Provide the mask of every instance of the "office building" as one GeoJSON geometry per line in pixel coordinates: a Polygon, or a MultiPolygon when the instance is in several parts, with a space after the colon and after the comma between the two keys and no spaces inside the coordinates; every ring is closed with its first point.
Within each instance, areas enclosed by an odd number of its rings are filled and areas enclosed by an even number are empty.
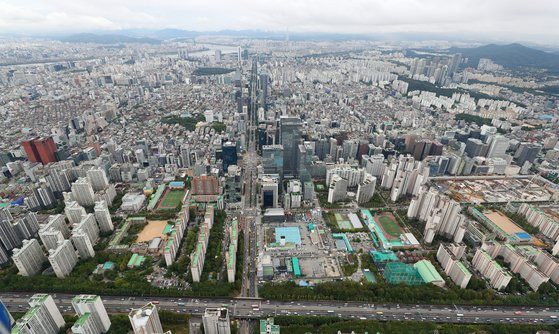
{"type": "Polygon", "coordinates": [[[80,317],[80,318],[86,316],[87,319],[83,319],[87,322],[91,322],[93,328],[96,333],[106,333],[109,329],[111,325],[111,322],[108,315],[102,300],[100,296],[94,295],[78,295],[72,299],[72,305],[75,311],[80,317]],[[88,320],[91,319],[92,321],[88,320]]]}
{"type": "Polygon", "coordinates": [[[22,146],[30,162],[39,162],[45,165],[57,161],[56,153],[57,151],[57,147],[52,137],[44,137],[40,138],[38,137],[36,138],[22,142],[22,146]]]}
{"type": "Polygon", "coordinates": [[[105,201],[97,201],[95,203],[94,212],[95,218],[99,226],[100,232],[110,232],[114,230],[114,226],[112,222],[111,215],[109,209],[108,209],[105,201]]]}
{"type": "Polygon", "coordinates": [[[48,259],[55,273],[58,278],[64,278],[68,276],[72,271],[78,261],[78,257],[74,248],[70,240],[64,240],[58,244],[57,248],[49,250],[49,254],[48,259]]]}
{"type": "Polygon", "coordinates": [[[227,172],[229,166],[238,164],[237,163],[237,152],[236,143],[228,141],[223,144],[222,147],[223,169],[224,172],[227,172]]]}
{"type": "Polygon", "coordinates": [[[281,180],[283,179],[284,157],[284,150],[282,145],[263,145],[262,148],[262,165],[264,174],[278,174],[281,180]]]}
{"type": "Polygon", "coordinates": [[[539,154],[542,148],[541,144],[533,143],[521,143],[515,153],[514,157],[518,166],[523,166],[525,162],[533,163],[539,154]]]}
{"type": "Polygon", "coordinates": [[[61,314],[52,297],[46,294],[34,294],[29,301],[30,308],[22,318],[18,319],[12,330],[11,334],[56,334],[65,326],[65,322],[61,314]]]}
{"type": "Polygon", "coordinates": [[[156,334],[163,333],[162,326],[159,317],[156,305],[149,303],[144,306],[138,309],[134,309],[128,314],[134,333],[135,334],[156,334]]]}
{"type": "Polygon", "coordinates": [[[506,156],[506,152],[509,146],[509,139],[503,136],[499,135],[491,137],[489,144],[489,147],[487,155],[488,158],[502,158],[506,156]]]}
{"type": "Polygon", "coordinates": [[[205,334],[231,334],[229,315],[227,308],[206,308],[202,320],[205,334]]]}
{"type": "Polygon", "coordinates": [[[260,197],[261,197],[260,201],[264,208],[278,208],[279,186],[279,182],[278,178],[269,175],[263,177],[260,183],[260,197]]]}
{"type": "Polygon", "coordinates": [[[95,203],[95,194],[92,186],[88,179],[84,177],[80,177],[72,184],[71,189],[72,197],[79,205],[84,206],[93,206],[95,203]]]}
{"type": "Polygon", "coordinates": [[[469,138],[466,142],[465,152],[468,157],[473,158],[477,156],[486,156],[488,149],[488,145],[484,143],[479,139],[473,138],[469,138]]]}
{"type": "Polygon", "coordinates": [[[30,240],[24,240],[21,248],[17,248],[13,249],[13,254],[12,259],[19,271],[19,274],[23,276],[32,276],[40,272],[43,264],[46,260],[46,258],[41,247],[36,239],[32,239],[30,240]]]}
{"type": "Polygon", "coordinates": [[[291,176],[296,177],[297,165],[297,152],[302,133],[302,123],[300,117],[280,116],[280,143],[283,147],[284,151],[283,167],[283,172],[284,176],[291,176]]]}

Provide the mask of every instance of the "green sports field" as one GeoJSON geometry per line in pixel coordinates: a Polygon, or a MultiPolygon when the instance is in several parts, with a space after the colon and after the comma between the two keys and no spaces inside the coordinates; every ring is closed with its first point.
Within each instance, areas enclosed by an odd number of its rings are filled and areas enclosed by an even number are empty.
{"type": "Polygon", "coordinates": [[[385,232],[391,236],[397,238],[402,234],[402,231],[398,224],[394,219],[389,216],[385,215],[382,215],[378,217],[378,221],[384,231],[385,232]]]}
{"type": "Polygon", "coordinates": [[[166,193],[165,196],[161,202],[159,206],[159,208],[163,209],[176,208],[180,203],[182,199],[184,194],[184,190],[171,190],[166,193]]]}

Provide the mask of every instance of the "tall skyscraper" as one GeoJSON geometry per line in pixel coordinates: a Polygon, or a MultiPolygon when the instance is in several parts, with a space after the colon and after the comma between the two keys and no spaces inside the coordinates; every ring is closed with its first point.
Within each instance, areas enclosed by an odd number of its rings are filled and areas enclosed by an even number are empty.
{"type": "Polygon", "coordinates": [[[541,150],[542,146],[536,143],[521,143],[519,147],[515,153],[516,162],[518,166],[522,166],[526,161],[530,162],[534,162],[541,150]]]}
{"type": "Polygon", "coordinates": [[[280,142],[284,149],[284,157],[283,161],[284,165],[284,176],[296,176],[297,166],[297,156],[298,146],[301,138],[302,124],[301,119],[297,117],[281,116],[280,121],[280,142]]]}
{"type": "Polygon", "coordinates": [[[227,141],[229,142],[224,143],[222,147],[223,167],[223,172],[227,172],[228,167],[231,165],[236,165],[237,163],[237,153],[236,144],[233,142],[227,141]]]}
{"type": "Polygon", "coordinates": [[[45,165],[49,163],[57,161],[56,153],[57,151],[57,147],[52,137],[47,137],[41,138],[37,137],[37,138],[22,142],[22,146],[28,157],[29,161],[34,162],[39,162],[45,165]]]}
{"type": "MultiPolygon", "coordinates": [[[[111,325],[111,322],[108,315],[102,300],[100,296],[94,295],[78,295],[72,299],[72,305],[75,311],[80,317],[81,320],[83,317],[87,318],[91,317],[93,321],[92,322],[92,326],[95,333],[106,333],[109,329],[111,325]]],[[[85,321],[86,319],[82,319],[85,321]]]]}
{"type": "Polygon", "coordinates": [[[282,145],[263,145],[262,148],[262,162],[263,170],[265,174],[278,174],[280,177],[280,181],[283,177],[284,157],[284,150],[282,145]]]}
{"type": "Polygon", "coordinates": [[[157,306],[151,303],[149,303],[144,306],[138,309],[132,310],[129,314],[129,319],[133,328],[134,334],[148,334],[163,333],[162,326],[158,315],[157,306]]]}
{"type": "Polygon", "coordinates": [[[29,301],[30,308],[24,316],[18,320],[12,329],[12,333],[17,334],[30,334],[41,333],[39,334],[57,333],[66,324],[52,297],[46,294],[34,294],[29,301]]]}

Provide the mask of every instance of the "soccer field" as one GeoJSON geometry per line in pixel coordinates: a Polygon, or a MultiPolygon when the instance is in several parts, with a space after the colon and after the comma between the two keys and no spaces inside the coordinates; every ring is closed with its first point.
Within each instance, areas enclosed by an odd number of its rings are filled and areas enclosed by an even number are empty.
{"type": "Polygon", "coordinates": [[[402,232],[402,231],[396,221],[394,220],[390,217],[385,215],[381,215],[380,217],[379,215],[378,221],[381,225],[384,231],[388,234],[393,237],[398,238],[402,232]]]}
{"type": "Polygon", "coordinates": [[[167,192],[159,207],[162,208],[176,208],[180,203],[182,199],[184,194],[184,190],[173,190],[168,192],[167,192]]]}

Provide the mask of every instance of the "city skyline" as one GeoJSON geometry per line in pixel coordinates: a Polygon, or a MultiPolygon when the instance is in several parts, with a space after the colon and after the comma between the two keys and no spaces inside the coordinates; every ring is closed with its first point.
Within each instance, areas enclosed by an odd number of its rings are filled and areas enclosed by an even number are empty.
{"type": "Polygon", "coordinates": [[[124,1],[112,2],[101,0],[92,2],[59,0],[46,2],[0,0],[0,30],[6,35],[34,35],[67,34],[79,32],[112,32],[136,30],[181,29],[194,31],[251,30],[274,32],[343,34],[365,36],[374,36],[392,40],[409,38],[478,40],[499,42],[522,41],[552,45],[557,44],[559,27],[557,20],[559,10],[551,0],[540,0],[528,3],[519,1],[493,1],[489,3],[481,1],[453,1],[451,5],[441,0],[418,1],[392,1],[388,4],[381,1],[353,1],[342,4],[332,1],[275,1],[263,3],[250,0],[232,3],[220,0],[198,3],[167,0],[152,3],[145,1],[124,1]]]}

